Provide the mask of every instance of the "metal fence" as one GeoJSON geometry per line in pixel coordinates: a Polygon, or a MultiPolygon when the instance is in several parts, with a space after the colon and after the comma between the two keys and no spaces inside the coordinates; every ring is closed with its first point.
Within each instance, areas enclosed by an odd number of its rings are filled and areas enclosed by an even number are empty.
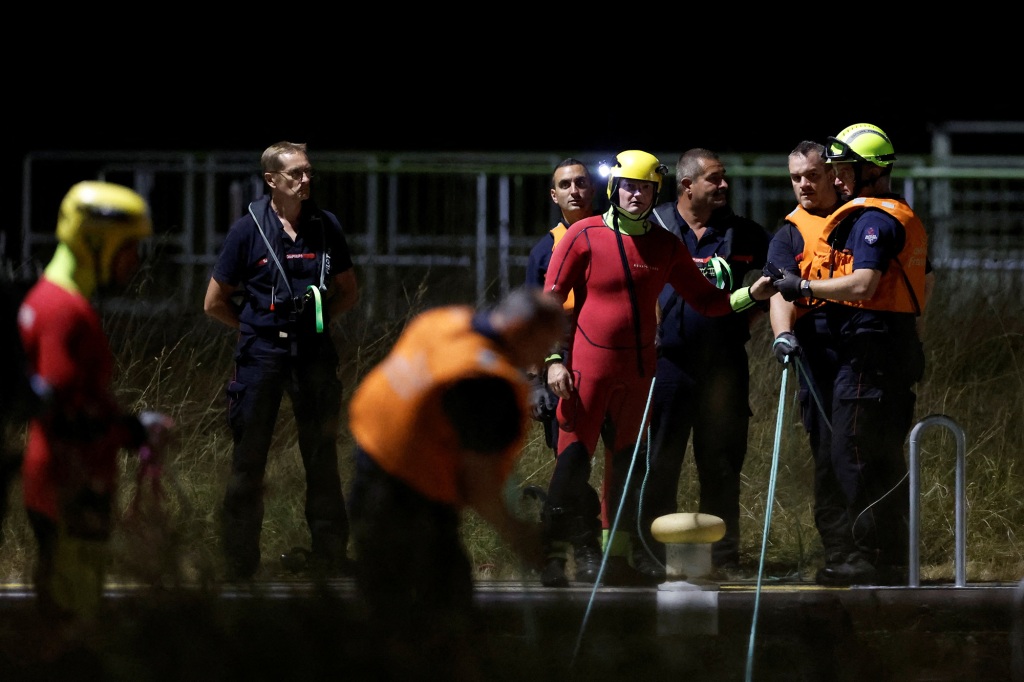
{"type": "MultiPolygon", "coordinates": [[[[549,195],[550,175],[561,154],[496,154],[355,153],[323,151],[310,155],[317,172],[313,195],[320,205],[336,213],[346,230],[357,266],[367,314],[399,314],[412,296],[428,302],[483,302],[522,282],[529,248],[559,217],[549,195]]],[[[8,268],[31,268],[47,261],[52,253],[56,206],[70,185],[82,179],[102,179],[132,186],[150,201],[156,226],[155,258],[164,279],[153,291],[164,294],[163,306],[200,306],[206,280],[228,227],[264,189],[258,150],[239,152],[37,152],[25,156],[20,254],[7,254],[8,268]]],[[[923,219],[930,232],[930,257],[937,268],[998,270],[1005,273],[1006,283],[1019,285],[1024,261],[1024,157],[959,156],[937,143],[938,153],[927,157],[902,157],[894,174],[896,185],[923,219]]],[[[729,177],[732,208],[772,230],[795,204],[788,177],[785,152],[775,156],[723,155],[729,177]]],[[[578,154],[592,169],[615,154],[578,154]]],[[[672,177],[663,188],[662,201],[674,198],[672,177]]],[[[655,153],[672,168],[678,153],[655,153]]]]}

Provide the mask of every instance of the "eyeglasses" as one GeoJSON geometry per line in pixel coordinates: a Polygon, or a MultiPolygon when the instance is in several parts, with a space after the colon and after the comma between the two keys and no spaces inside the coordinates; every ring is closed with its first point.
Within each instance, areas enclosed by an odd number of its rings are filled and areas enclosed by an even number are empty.
{"type": "Polygon", "coordinates": [[[296,181],[301,181],[304,174],[306,176],[311,180],[314,178],[314,172],[312,168],[297,168],[297,169],[273,171],[287,176],[296,181]]]}

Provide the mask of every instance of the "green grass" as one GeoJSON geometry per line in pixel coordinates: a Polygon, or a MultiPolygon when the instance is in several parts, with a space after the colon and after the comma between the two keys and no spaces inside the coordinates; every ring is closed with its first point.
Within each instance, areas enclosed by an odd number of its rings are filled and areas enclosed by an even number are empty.
{"type": "MultiPolygon", "coordinates": [[[[1018,299],[1020,273],[995,274],[982,278],[974,274],[941,273],[927,316],[924,337],[928,361],[925,378],[918,385],[915,424],[926,416],[943,413],[962,428],[966,439],[966,565],[968,581],[1018,581],[1024,574],[1024,546],[1015,530],[1024,524],[1024,478],[1020,467],[1024,459],[1024,313],[1018,299]]],[[[748,350],[750,356],[752,417],[741,491],[741,528],[743,564],[756,568],[761,556],[773,455],[778,445],[778,468],[765,554],[766,573],[800,574],[810,578],[823,561],[820,542],[813,521],[813,467],[796,400],[796,375],[787,377],[787,393],[780,402],[782,368],[770,353],[771,335],[766,319],[755,328],[748,350]],[[779,408],[784,413],[780,443],[774,442],[779,408]]],[[[955,473],[957,444],[953,433],[944,427],[930,427],[919,433],[920,495],[919,554],[922,580],[953,581],[955,576],[955,473]]],[[[489,536],[477,518],[466,522],[468,545],[482,577],[518,577],[514,558],[489,536]]],[[[519,483],[546,485],[554,463],[543,443],[542,429],[536,425],[516,471],[519,483]]],[[[678,498],[680,511],[696,511],[699,492],[691,452],[688,447],[678,498]]],[[[599,486],[601,456],[597,456],[591,483],[599,486]]]]}
{"type": "MultiPolygon", "coordinates": [[[[228,471],[232,443],[225,419],[224,386],[231,369],[234,333],[202,316],[198,301],[192,314],[143,318],[117,312],[104,318],[118,362],[117,394],[132,410],[153,409],[169,413],[177,423],[176,438],[165,467],[162,506],[144,505],[139,514],[129,515],[129,504],[136,492],[134,457],[123,454],[120,505],[125,514],[114,535],[113,577],[166,584],[213,581],[220,573],[218,513],[228,471]]],[[[918,389],[916,420],[935,413],[952,418],[966,434],[967,532],[967,581],[1018,581],[1024,574],[1024,548],[1016,531],[1024,525],[1022,462],[1024,451],[1024,318],[1020,301],[1019,272],[979,278],[941,271],[924,333],[929,367],[918,389]]],[[[781,443],[774,443],[782,370],[770,352],[770,333],[765,319],[755,330],[750,346],[752,420],[742,488],[742,554],[744,563],[756,568],[760,558],[773,454],[778,446],[778,471],[764,565],[773,573],[812,575],[823,558],[812,518],[812,464],[795,402],[796,376],[791,374],[782,404],[783,420],[781,443]]],[[[921,578],[951,582],[954,576],[955,478],[956,441],[947,429],[928,429],[921,436],[921,578]]],[[[278,572],[277,556],[291,547],[310,545],[303,515],[304,481],[288,399],[284,401],[267,472],[262,547],[265,566],[278,572]]],[[[425,285],[391,298],[404,313],[387,319],[368,319],[355,310],[333,334],[343,358],[343,379],[348,398],[361,376],[387,352],[408,316],[422,310],[436,290],[425,285]]],[[[516,559],[480,519],[467,512],[462,531],[479,579],[536,579],[523,573],[516,559]]],[[[20,491],[14,490],[7,514],[4,545],[0,549],[0,577],[7,581],[28,581],[35,550],[20,502],[20,491]]],[[[525,517],[537,518],[537,503],[520,500],[519,489],[528,483],[546,487],[554,462],[543,442],[542,427],[535,423],[518,464],[510,494],[525,517]]],[[[695,510],[698,493],[691,455],[688,451],[679,491],[679,510],[695,510]]],[[[351,479],[351,438],[344,427],[338,442],[341,473],[346,489],[351,479]]],[[[596,456],[592,482],[599,487],[601,456],[596,456]]]]}

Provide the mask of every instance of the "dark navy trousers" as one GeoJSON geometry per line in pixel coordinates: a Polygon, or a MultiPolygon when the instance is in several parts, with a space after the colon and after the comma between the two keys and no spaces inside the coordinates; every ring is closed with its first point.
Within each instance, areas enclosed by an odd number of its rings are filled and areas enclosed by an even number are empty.
{"type": "Polygon", "coordinates": [[[306,493],[304,511],[310,534],[313,554],[333,564],[345,559],[349,535],[349,525],[339,472],[336,442],[340,418],[342,387],[338,374],[338,358],[329,335],[318,335],[293,347],[291,340],[242,335],[236,354],[235,376],[228,386],[228,419],[234,442],[230,476],[223,504],[223,540],[230,571],[241,577],[251,576],[260,563],[260,537],[264,513],[264,476],[283,394],[289,395],[297,429],[299,449],[305,472],[306,493]]]}

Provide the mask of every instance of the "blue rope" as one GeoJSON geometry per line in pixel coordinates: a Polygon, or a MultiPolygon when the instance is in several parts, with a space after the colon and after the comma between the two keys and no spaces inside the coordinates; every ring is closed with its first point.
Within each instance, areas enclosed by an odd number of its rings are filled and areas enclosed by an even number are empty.
{"type": "Polygon", "coordinates": [[[646,431],[647,435],[645,465],[645,472],[639,488],[637,504],[636,523],[636,536],[639,540],[647,556],[653,561],[663,568],[665,567],[654,553],[646,541],[645,534],[643,531],[643,500],[645,496],[646,486],[650,476],[651,470],[651,427],[648,423],[646,431]]]}
{"type": "Polygon", "coordinates": [[[831,405],[826,408],[823,404],[815,382],[803,363],[799,357],[795,357],[796,365],[799,375],[803,377],[818,409],[821,417],[830,432],[832,428],[828,417],[831,409],[831,405]]]}
{"type": "Polygon", "coordinates": [[[749,639],[745,681],[752,682],[752,673],[755,641],[765,555],[771,520],[779,458],[788,372],[788,366],[784,363],[782,375],[779,402],[776,424],[775,438],[771,468],[760,559],[755,594],[755,602],[749,639]]]}
{"type": "MultiPolygon", "coordinates": [[[[614,539],[628,493],[630,480],[632,476],[641,442],[643,438],[644,430],[643,425],[646,423],[653,393],[655,378],[652,378],[639,433],[625,481],[624,481],[618,509],[611,528],[609,538],[614,539]]],[[[604,551],[602,560],[597,577],[594,583],[577,639],[574,648],[572,660],[574,663],[579,650],[585,629],[590,616],[596,594],[604,574],[608,558],[608,552],[604,551]]],[[[603,475],[607,476],[611,473],[606,471],[603,475]]]]}

